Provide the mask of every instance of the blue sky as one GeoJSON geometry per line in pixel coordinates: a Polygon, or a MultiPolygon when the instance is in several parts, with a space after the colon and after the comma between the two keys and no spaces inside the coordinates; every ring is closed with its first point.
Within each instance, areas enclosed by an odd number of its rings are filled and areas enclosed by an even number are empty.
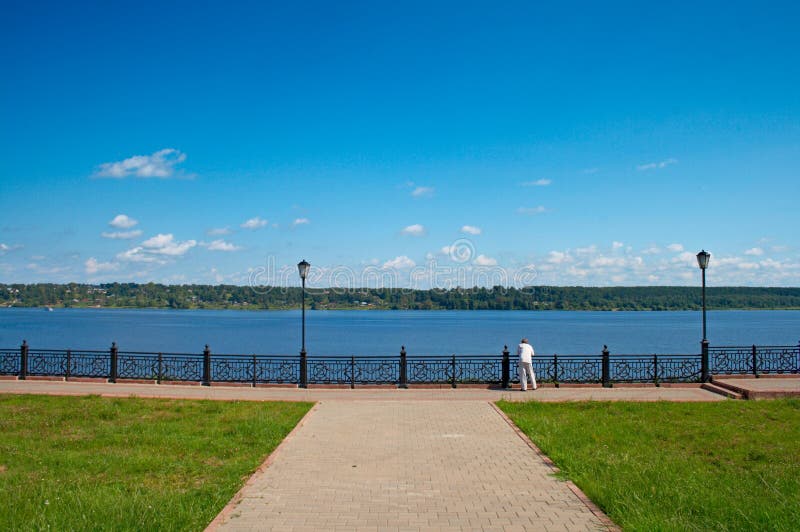
{"type": "Polygon", "coordinates": [[[696,284],[699,276],[693,255],[703,247],[712,252],[710,285],[800,285],[798,193],[800,189],[800,10],[795,3],[683,3],[653,6],[636,3],[374,3],[146,3],[16,3],[6,3],[0,26],[0,282],[121,281],[187,283],[297,282],[294,264],[304,257],[314,265],[316,285],[360,283],[365,268],[398,284],[426,287],[489,282],[602,285],[696,284]]]}

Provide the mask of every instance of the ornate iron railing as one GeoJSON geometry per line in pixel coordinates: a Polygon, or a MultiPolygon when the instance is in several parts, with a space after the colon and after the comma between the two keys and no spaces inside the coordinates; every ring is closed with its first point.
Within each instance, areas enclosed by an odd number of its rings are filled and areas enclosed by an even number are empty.
{"type": "Polygon", "coordinates": [[[748,347],[736,346],[708,347],[711,372],[717,374],[784,374],[800,373],[800,346],[759,346],[753,345],[748,347]]]}
{"type": "MultiPolygon", "coordinates": [[[[401,386],[429,384],[452,385],[477,383],[505,387],[518,382],[517,366],[506,347],[501,356],[482,355],[410,356],[402,349],[399,357],[336,356],[332,357],[272,355],[212,354],[207,345],[203,353],[164,353],[119,351],[115,343],[109,351],[32,349],[25,343],[18,349],[0,349],[0,375],[14,375],[21,379],[41,376],[102,378],[114,382],[118,380],[178,381],[197,382],[208,385],[213,382],[227,383],[319,385],[330,384],[351,386],[381,384],[401,386]]],[[[536,355],[533,364],[538,381],[559,383],[633,383],[702,382],[711,374],[751,374],[800,373],[800,346],[709,347],[705,344],[701,354],[610,355],[606,348],[601,355],[536,355]]]]}
{"type": "Polygon", "coordinates": [[[21,360],[20,349],[0,349],[0,375],[20,375],[20,362],[21,360]]]}

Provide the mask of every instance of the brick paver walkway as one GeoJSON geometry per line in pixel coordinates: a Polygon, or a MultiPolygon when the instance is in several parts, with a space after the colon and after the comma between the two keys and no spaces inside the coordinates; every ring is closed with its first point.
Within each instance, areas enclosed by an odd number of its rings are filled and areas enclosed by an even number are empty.
{"type": "Polygon", "coordinates": [[[319,403],[300,428],[278,450],[271,465],[257,474],[243,491],[241,501],[228,512],[218,529],[223,530],[526,530],[604,530],[603,524],[565,483],[554,478],[550,469],[487,402],[398,401],[332,401],[319,403]]]}
{"type": "Polygon", "coordinates": [[[210,387],[117,383],[0,380],[0,393],[126,396],[227,400],[280,400],[319,401],[313,410],[274,453],[210,527],[225,530],[564,530],[597,530],[605,525],[566,483],[553,478],[551,469],[489,403],[500,399],[556,401],[592,400],[675,401],[717,401],[725,398],[697,387],[627,388],[544,388],[527,392],[470,388],[448,389],[325,389],[210,387]]]}
{"type": "Polygon", "coordinates": [[[726,400],[721,396],[702,389],[698,385],[689,387],[616,387],[612,388],[590,387],[541,387],[536,391],[529,391],[471,388],[445,388],[435,389],[414,388],[405,390],[392,387],[384,389],[358,388],[354,390],[315,388],[304,389],[294,388],[252,388],[248,387],[168,385],[88,382],[25,380],[0,380],[0,393],[25,393],[67,395],[81,395],[94,394],[106,396],[125,397],[129,396],[221,400],[245,400],[336,401],[387,400],[406,401],[429,400],[454,401],[497,401],[502,399],[512,401],[536,400],[541,401],[619,400],[626,401],[715,401],[726,400]]]}

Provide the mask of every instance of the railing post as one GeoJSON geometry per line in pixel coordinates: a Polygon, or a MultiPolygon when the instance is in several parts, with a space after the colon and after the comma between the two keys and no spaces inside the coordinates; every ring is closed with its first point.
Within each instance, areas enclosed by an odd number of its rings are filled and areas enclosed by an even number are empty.
{"type": "Polygon", "coordinates": [[[68,380],[70,376],[71,366],[71,351],[69,348],[66,352],[66,356],[65,375],[65,380],[68,380]]]}
{"type": "Polygon", "coordinates": [[[255,388],[257,384],[257,358],[255,354],[253,354],[252,357],[252,386],[255,388]]]}
{"type": "Polygon", "coordinates": [[[610,353],[606,344],[605,346],[604,344],[602,352],[602,387],[611,387],[610,376],[610,353]]]}
{"type": "Polygon", "coordinates": [[[210,386],[211,380],[211,352],[208,344],[206,344],[203,353],[203,362],[202,385],[206,386],[210,386]]]}
{"type": "Polygon", "coordinates": [[[20,348],[20,361],[19,380],[24,380],[27,378],[28,366],[28,355],[29,347],[26,340],[24,340],[20,348]]]}
{"type": "Polygon", "coordinates": [[[110,349],[110,369],[108,381],[112,383],[116,382],[118,374],[118,348],[116,342],[112,342],[112,345],[110,349]]]}
{"type": "Polygon", "coordinates": [[[351,356],[351,379],[350,385],[351,389],[355,389],[355,357],[351,356]]]}
{"type": "Polygon", "coordinates": [[[451,382],[452,388],[456,388],[456,355],[454,354],[452,355],[451,364],[451,382]]]}
{"type": "Polygon", "coordinates": [[[158,360],[157,373],[156,378],[157,384],[161,384],[162,379],[163,365],[163,356],[161,352],[159,352],[158,355],[158,360]]]}
{"type": "Polygon", "coordinates": [[[553,357],[554,362],[553,367],[553,377],[554,385],[555,387],[559,387],[558,378],[558,359],[557,354],[554,354],[553,357]]]}
{"type": "Polygon", "coordinates": [[[757,349],[756,345],[752,345],[752,361],[753,373],[755,377],[759,377],[757,366],[757,349]]]}
{"type": "Polygon", "coordinates": [[[300,388],[307,388],[308,381],[307,378],[307,355],[305,351],[301,351],[299,364],[300,364],[299,370],[300,380],[299,384],[298,384],[300,388]]]}
{"type": "Polygon", "coordinates": [[[399,384],[400,388],[408,389],[407,372],[407,354],[405,348],[405,346],[401,346],[400,357],[399,380],[399,384]]]}
{"type": "Polygon", "coordinates": [[[654,377],[654,382],[655,386],[660,386],[659,382],[658,371],[658,355],[654,353],[653,357],[654,377]]]}
{"type": "Polygon", "coordinates": [[[702,340],[701,343],[701,382],[710,382],[709,352],[709,344],[708,340],[702,340]]]}
{"type": "Polygon", "coordinates": [[[504,347],[502,354],[502,366],[501,385],[503,389],[507,389],[510,385],[510,355],[507,344],[504,347]]]}

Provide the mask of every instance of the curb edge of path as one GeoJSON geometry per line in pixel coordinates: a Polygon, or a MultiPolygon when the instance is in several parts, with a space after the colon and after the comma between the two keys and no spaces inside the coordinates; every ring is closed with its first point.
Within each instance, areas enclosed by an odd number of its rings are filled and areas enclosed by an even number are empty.
{"type": "MultiPolygon", "coordinates": [[[[578,498],[601,522],[606,529],[611,532],[620,532],[621,528],[616,524],[576,485],[569,479],[564,481],[569,488],[578,498]]],[[[493,401],[489,401],[489,405],[500,415],[511,428],[544,463],[549,468],[556,474],[561,471],[548,456],[541,451],[532,441],[493,401]]]]}
{"type": "Polygon", "coordinates": [[[318,408],[321,402],[317,401],[301,419],[297,424],[267,457],[250,476],[242,486],[225,506],[207,526],[204,532],[215,532],[234,511],[244,497],[244,493],[255,481],[257,477],[271,466],[277,458],[277,456],[283,448],[295,435],[318,408]]]}

